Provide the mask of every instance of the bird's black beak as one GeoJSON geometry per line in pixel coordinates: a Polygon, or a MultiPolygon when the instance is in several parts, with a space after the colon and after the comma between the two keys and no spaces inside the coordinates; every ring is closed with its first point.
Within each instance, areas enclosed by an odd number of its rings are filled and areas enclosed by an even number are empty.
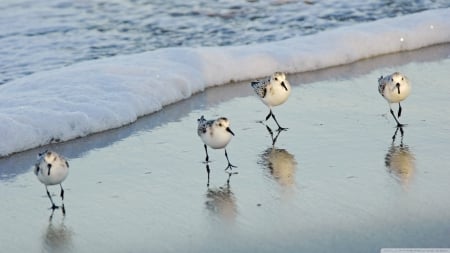
{"type": "Polygon", "coordinates": [[[50,176],[50,172],[52,165],[53,164],[47,164],[48,170],[48,176],[50,176]]]}
{"type": "Polygon", "coordinates": [[[400,84],[398,83],[397,82],[396,87],[398,91],[398,94],[400,94],[400,84]]]}
{"type": "Polygon", "coordinates": [[[283,80],[281,83],[281,85],[287,92],[288,90],[283,80]]]}
{"type": "Polygon", "coordinates": [[[233,135],[234,136],[235,135],[229,127],[227,127],[226,130],[227,131],[233,135]]]}

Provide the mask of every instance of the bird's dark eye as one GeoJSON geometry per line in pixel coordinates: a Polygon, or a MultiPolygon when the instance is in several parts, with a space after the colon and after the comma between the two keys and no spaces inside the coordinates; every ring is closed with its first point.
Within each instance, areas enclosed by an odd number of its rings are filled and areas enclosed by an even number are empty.
{"type": "Polygon", "coordinates": [[[401,80],[403,81],[404,79],[402,76],[401,80]]]}
{"type": "Polygon", "coordinates": [[[222,123],[219,123],[219,127],[222,127],[222,123]]]}
{"type": "Polygon", "coordinates": [[[392,83],[394,81],[392,77],[391,80],[392,83]]]}
{"type": "Polygon", "coordinates": [[[276,77],[273,79],[276,81],[278,81],[278,78],[276,77]]]}

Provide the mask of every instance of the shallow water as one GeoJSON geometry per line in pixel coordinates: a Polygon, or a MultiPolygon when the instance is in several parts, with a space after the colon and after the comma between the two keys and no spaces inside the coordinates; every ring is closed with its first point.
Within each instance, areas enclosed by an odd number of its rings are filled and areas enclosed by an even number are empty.
{"type": "MultiPolygon", "coordinates": [[[[129,126],[50,147],[69,157],[71,172],[65,183],[66,218],[57,210],[49,223],[50,210],[44,187],[39,183],[29,168],[33,163],[37,150],[28,151],[0,160],[0,197],[3,201],[0,218],[0,244],[5,252],[65,251],[70,252],[297,252],[377,252],[384,247],[450,247],[448,239],[450,221],[448,193],[450,176],[447,152],[450,148],[449,103],[450,87],[447,82],[450,63],[450,45],[444,45],[419,51],[385,56],[336,68],[290,76],[293,92],[287,103],[274,109],[279,122],[290,129],[280,134],[274,147],[266,126],[256,122],[265,118],[268,110],[252,93],[247,83],[239,83],[210,89],[140,120],[129,126]],[[201,114],[207,117],[228,116],[236,135],[228,146],[228,153],[239,174],[232,176],[227,187],[226,161],[222,150],[210,150],[211,164],[210,187],[206,186],[207,180],[203,146],[196,133],[196,120],[201,114]],[[398,132],[395,142],[391,138],[396,129],[387,104],[377,92],[377,77],[399,70],[412,80],[413,92],[404,104],[401,122],[406,123],[403,139],[398,132]]],[[[51,187],[58,203],[59,187],[51,187]]],[[[267,124],[274,129],[273,121],[267,124]]]]}
{"type": "Polygon", "coordinates": [[[0,2],[0,24],[9,24],[0,26],[0,54],[2,58],[0,65],[0,84],[37,72],[63,67],[78,62],[113,56],[143,52],[159,48],[183,46],[188,47],[238,45],[276,41],[321,31],[340,26],[348,25],[390,17],[395,17],[431,9],[450,7],[449,2],[444,0],[392,1],[308,1],[275,0],[271,1],[181,1],[177,0],[167,1],[156,0],[72,1],[62,0],[54,1],[6,0],[0,2]]]}

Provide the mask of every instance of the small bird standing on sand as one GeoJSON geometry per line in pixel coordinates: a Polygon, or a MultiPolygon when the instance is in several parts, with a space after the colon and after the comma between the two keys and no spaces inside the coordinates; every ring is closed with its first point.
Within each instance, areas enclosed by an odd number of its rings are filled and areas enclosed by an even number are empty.
{"type": "Polygon", "coordinates": [[[272,107],[277,106],[284,103],[288,98],[291,92],[291,87],[289,82],[286,78],[285,74],[281,72],[275,72],[273,75],[263,80],[252,81],[251,85],[258,96],[262,101],[265,104],[269,107],[269,113],[266,117],[266,121],[272,116],[278,127],[278,131],[286,130],[287,128],[281,127],[277,121],[275,116],[272,111],[272,107]]]}
{"type": "MultiPolygon", "coordinates": [[[[44,184],[46,189],[47,195],[52,203],[51,209],[54,210],[58,208],[53,201],[51,196],[48,190],[47,186],[51,185],[55,185],[59,184],[61,189],[60,196],[63,202],[64,198],[64,190],[61,183],[65,180],[68,174],[69,170],[68,171],[69,166],[68,162],[61,156],[55,152],[51,151],[44,151],[38,155],[38,160],[34,167],[34,172],[40,182],[44,184]]],[[[65,213],[64,202],[61,207],[64,215],[65,213]]]]}
{"type": "Polygon", "coordinates": [[[400,102],[406,99],[409,95],[411,91],[411,87],[409,79],[404,75],[398,72],[394,73],[385,77],[381,76],[378,80],[379,85],[378,88],[379,93],[386,99],[389,104],[390,112],[394,118],[397,124],[397,127],[403,127],[404,125],[400,123],[398,119],[401,115],[402,109],[400,102]],[[397,118],[395,115],[392,108],[392,103],[398,103],[399,107],[398,106],[397,118]]]}
{"type": "Polygon", "coordinates": [[[228,165],[225,170],[231,169],[236,166],[232,165],[229,160],[227,152],[225,148],[231,139],[234,134],[230,128],[230,123],[228,119],[224,117],[220,117],[214,120],[206,120],[203,115],[198,119],[198,127],[197,131],[198,135],[203,141],[206,154],[206,162],[209,162],[209,158],[208,154],[207,147],[208,146],[214,149],[225,149],[225,156],[228,162],[228,165]]]}

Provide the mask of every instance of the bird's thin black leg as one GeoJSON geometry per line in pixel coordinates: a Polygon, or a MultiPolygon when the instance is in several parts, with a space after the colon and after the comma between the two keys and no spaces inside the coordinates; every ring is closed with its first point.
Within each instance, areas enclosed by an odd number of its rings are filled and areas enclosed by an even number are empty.
{"type": "Polygon", "coordinates": [[[52,205],[51,209],[53,210],[58,208],[59,207],[55,205],[52,199],[51,195],[48,190],[47,185],[45,186],[46,188],[47,196],[48,196],[50,200],[52,205]]]}
{"type": "Polygon", "coordinates": [[[399,102],[398,115],[397,113],[398,117],[399,118],[400,118],[402,110],[401,104],[399,102]]]}
{"type": "Polygon", "coordinates": [[[403,127],[403,124],[400,123],[394,113],[391,107],[390,112],[394,118],[397,124],[397,127],[403,127]]]}
{"type": "Polygon", "coordinates": [[[62,186],[62,184],[60,184],[61,191],[60,196],[63,202],[64,199],[64,190],[62,186]]]}
{"type": "Polygon", "coordinates": [[[228,162],[228,165],[225,170],[231,169],[230,170],[233,168],[235,168],[238,166],[233,165],[230,163],[226,149],[225,150],[225,155],[228,162]]]}
{"type": "Polygon", "coordinates": [[[267,129],[271,137],[272,141],[272,145],[274,145],[274,143],[275,143],[272,129],[268,126],[266,124],[266,129],[267,129]]]}
{"type": "Polygon", "coordinates": [[[272,113],[271,112],[272,117],[276,123],[278,127],[277,131],[280,131],[278,132],[283,131],[289,129],[287,128],[281,127],[276,118],[274,114],[272,113]]]}
{"type": "Polygon", "coordinates": [[[208,145],[204,144],[204,147],[206,155],[205,161],[208,162],[209,162],[209,158],[207,150],[207,146],[208,145]]]}
{"type": "Polygon", "coordinates": [[[272,116],[272,112],[270,108],[269,114],[268,114],[265,119],[266,121],[272,116]]]}
{"type": "Polygon", "coordinates": [[[273,138],[273,133],[272,129],[268,126],[266,124],[266,128],[271,136],[272,140],[273,138]]]}

